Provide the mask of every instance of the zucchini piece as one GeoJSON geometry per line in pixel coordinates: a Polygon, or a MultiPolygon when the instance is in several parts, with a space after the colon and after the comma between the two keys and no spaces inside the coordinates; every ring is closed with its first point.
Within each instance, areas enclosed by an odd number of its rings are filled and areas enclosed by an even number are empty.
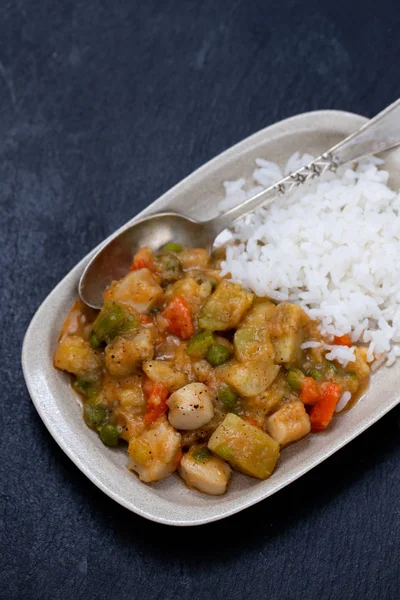
{"type": "Polygon", "coordinates": [[[193,336],[191,337],[186,347],[186,351],[189,356],[196,358],[204,358],[204,357],[211,346],[215,344],[215,338],[211,331],[206,331],[193,336]]]}
{"type": "Polygon", "coordinates": [[[279,456],[279,444],[263,431],[256,427],[248,423],[233,413],[229,413],[224,420],[215,431],[208,442],[208,448],[217,455],[226,460],[230,463],[232,467],[245,474],[262,479],[266,479],[272,474],[279,456]]]}
{"type": "Polygon", "coordinates": [[[103,342],[109,343],[113,338],[136,328],[139,326],[139,321],[136,316],[124,309],[121,305],[116,302],[110,301],[106,301],[104,305],[93,324],[91,336],[90,340],[92,347],[98,347],[103,342]]]}

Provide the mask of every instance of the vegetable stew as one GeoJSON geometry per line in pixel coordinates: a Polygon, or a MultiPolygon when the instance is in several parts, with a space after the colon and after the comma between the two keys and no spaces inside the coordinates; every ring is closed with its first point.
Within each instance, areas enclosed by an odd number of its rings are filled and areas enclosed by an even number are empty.
{"type": "MultiPolygon", "coordinates": [[[[104,444],[111,447],[126,445],[129,469],[137,473],[143,482],[157,482],[176,470],[188,486],[208,494],[219,495],[226,492],[233,469],[260,479],[267,479],[274,470],[282,448],[313,432],[321,432],[329,426],[340,398],[347,392],[355,398],[367,380],[369,373],[365,348],[355,347],[355,361],[344,368],[329,360],[319,328],[298,305],[285,302],[276,304],[266,298],[258,297],[221,275],[220,266],[223,250],[211,254],[203,249],[188,249],[172,242],[156,255],[149,248],[141,248],[134,257],[130,271],[106,290],[102,311],[93,311],[77,301],[65,321],[54,357],[54,366],[73,375],[73,386],[83,399],[83,416],[87,425],[97,433],[104,444]]],[[[351,345],[350,336],[334,339],[336,344],[351,345]]]]}

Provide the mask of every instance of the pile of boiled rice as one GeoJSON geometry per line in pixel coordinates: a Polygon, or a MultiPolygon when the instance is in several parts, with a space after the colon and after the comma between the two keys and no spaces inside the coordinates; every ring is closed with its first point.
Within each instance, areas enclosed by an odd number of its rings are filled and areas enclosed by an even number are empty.
{"type": "MultiPolygon", "coordinates": [[[[288,301],[300,304],[311,317],[320,321],[322,331],[329,341],[335,336],[350,334],[352,341],[364,343],[368,348],[368,360],[391,365],[400,354],[400,349],[395,344],[400,341],[400,194],[387,187],[388,173],[382,169],[383,160],[371,157],[357,164],[340,168],[335,174],[329,172],[317,181],[298,188],[288,197],[278,198],[268,208],[259,210],[236,224],[232,233],[223,232],[216,243],[227,243],[226,259],[223,264],[223,271],[260,296],[267,296],[278,301],[288,301]]],[[[295,153],[289,160],[283,172],[278,165],[263,159],[257,159],[251,182],[243,179],[224,183],[226,196],[219,206],[223,212],[311,161],[312,156],[295,153]]],[[[354,349],[327,343],[328,359],[338,361],[345,366],[354,359],[354,349]]]]}

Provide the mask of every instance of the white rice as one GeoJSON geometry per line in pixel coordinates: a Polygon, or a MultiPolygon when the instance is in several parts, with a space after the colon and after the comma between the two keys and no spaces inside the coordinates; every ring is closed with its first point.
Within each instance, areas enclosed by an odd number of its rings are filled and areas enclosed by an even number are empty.
{"type": "MultiPolygon", "coordinates": [[[[368,360],[387,358],[386,365],[392,364],[400,353],[395,343],[400,341],[400,194],[387,186],[388,173],[381,168],[383,160],[371,158],[354,165],[340,168],[336,174],[328,173],[316,182],[300,187],[288,197],[276,199],[267,209],[261,209],[239,222],[232,233],[224,232],[217,240],[217,244],[227,243],[226,261],[222,264],[223,272],[261,296],[266,295],[275,300],[299,303],[311,317],[320,321],[323,334],[330,340],[335,336],[350,334],[352,341],[365,343],[368,348],[368,360]]],[[[312,160],[312,156],[295,153],[282,171],[277,164],[258,158],[251,182],[244,179],[224,183],[225,198],[220,205],[221,211],[225,211],[312,160]]],[[[337,360],[344,365],[355,360],[353,350],[343,346],[327,345],[327,358],[337,360]]]]}
{"type": "Polygon", "coordinates": [[[351,393],[347,391],[342,394],[342,395],[337,404],[335,408],[335,412],[339,412],[343,410],[350,400],[351,398],[351,393]]]}

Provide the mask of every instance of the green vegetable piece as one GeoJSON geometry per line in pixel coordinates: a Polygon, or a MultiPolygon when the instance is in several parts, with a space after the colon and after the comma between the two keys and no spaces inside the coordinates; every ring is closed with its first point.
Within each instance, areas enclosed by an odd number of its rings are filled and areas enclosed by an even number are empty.
{"type": "Polygon", "coordinates": [[[75,382],[74,385],[77,391],[85,395],[87,395],[89,389],[92,387],[93,383],[91,380],[83,377],[78,377],[75,382]]]}
{"type": "Polygon", "coordinates": [[[117,446],[119,441],[119,433],[117,429],[113,424],[107,423],[102,426],[100,430],[100,438],[103,443],[108,446],[113,447],[117,446]]]}
{"type": "Polygon", "coordinates": [[[323,374],[318,370],[314,368],[309,371],[308,375],[317,381],[318,381],[324,378],[323,374]]]}
{"type": "Polygon", "coordinates": [[[204,463],[213,455],[207,447],[201,447],[191,453],[193,458],[197,461],[201,463],[204,463]]]}
{"type": "Polygon", "coordinates": [[[182,245],[177,243],[172,242],[167,244],[163,247],[163,251],[166,252],[174,252],[178,253],[182,251],[183,249],[182,245]]]}
{"type": "Polygon", "coordinates": [[[207,331],[194,335],[189,341],[186,348],[187,354],[195,358],[203,358],[206,354],[210,347],[215,343],[215,339],[213,333],[209,331],[207,331]]]}
{"type": "Polygon", "coordinates": [[[102,424],[106,417],[106,409],[101,406],[93,406],[87,403],[84,407],[84,419],[87,425],[92,428],[97,428],[102,424]]]}
{"type": "Polygon", "coordinates": [[[90,379],[82,377],[78,377],[73,385],[77,392],[84,395],[87,399],[91,401],[98,397],[96,386],[96,382],[90,379]]]}
{"type": "Polygon", "coordinates": [[[90,342],[91,342],[92,347],[98,347],[103,342],[109,342],[116,336],[138,327],[139,323],[138,319],[133,315],[124,310],[117,302],[106,302],[93,324],[90,342]]]}
{"type": "Polygon", "coordinates": [[[209,349],[206,354],[206,359],[211,365],[215,367],[219,366],[228,361],[232,354],[231,350],[225,346],[220,344],[213,344],[209,349]]]}
{"type": "Polygon", "coordinates": [[[298,391],[301,389],[303,380],[305,377],[301,370],[292,368],[294,369],[290,369],[287,373],[287,381],[289,385],[293,390],[298,391]]]}
{"type": "Polygon", "coordinates": [[[235,409],[239,398],[238,394],[228,385],[224,384],[218,388],[218,398],[227,410],[231,410],[231,411],[235,409]]]}
{"type": "Polygon", "coordinates": [[[96,335],[92,332],[90,336],[90,344],[93,349],[97,349],[100,347],[101,343],[98,339],[96,335]]]}
{"type": "Polygon", "coordinates": [[[262,479],[266,479],[272,474],[279,456],[279,444],[263,431],[257,427],[248,423],[233,413],[228,413],[225,418],[212,435],[208,443],[208,447],[211,451],[230,463],[236,469],[248,475],[262,479]]]}
{"type": "Polygon", "coordinates": [[[200,329],[215,331],[222,331],[234,328],[240,323],[243,317],[252,304],[254,298],[253,294],[243,289],[241,285],[222,280],[218,285],[213,294],[209,297],[200,311],[198,321],[200,329]]]}

